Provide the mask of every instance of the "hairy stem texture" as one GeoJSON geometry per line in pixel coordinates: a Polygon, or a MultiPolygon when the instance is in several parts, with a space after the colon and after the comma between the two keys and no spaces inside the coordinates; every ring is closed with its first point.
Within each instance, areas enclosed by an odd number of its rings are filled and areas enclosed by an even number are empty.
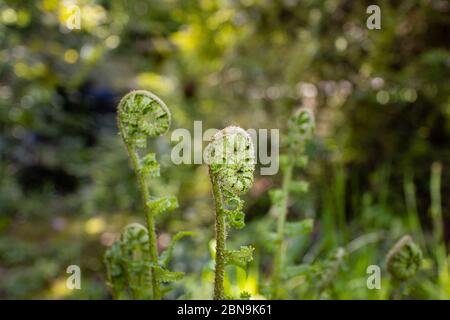
{"type": "Polygon", "coordinates": [[[155,268],[158,264],[158,260],[157,239],[155,227],[153,214],[147,204],[150,200],[149,188],[144,175],[139,172],[139,158],[137,152],[131,145],[127,140],[125,131],[120,121],[119,120],[119,125],[120,133],[124,140],[126,148],[131,160],[133,169],[136,175],[139,182],[140,193],[141,193],[144,206],[148,232],[149,238],[148,242],[150,259],[152,266],[151,268],[152,272],[152,283],[153,299],[157,300],[161,300],[161,295],[160,286],[155,268]]]}
{"type": "Polygon", "coordinates": [[[224,281],[225,265],[226,243],[226,225],[225,216],[223,208],[223,200],[221,192],[218,184],[214,175],[215,174],[210,174],[212,184],[215,207],[216,214],[215,215],[216,248],[215,272],[214,293],[214,300],[220,300],[224,299],[224,281]]]}

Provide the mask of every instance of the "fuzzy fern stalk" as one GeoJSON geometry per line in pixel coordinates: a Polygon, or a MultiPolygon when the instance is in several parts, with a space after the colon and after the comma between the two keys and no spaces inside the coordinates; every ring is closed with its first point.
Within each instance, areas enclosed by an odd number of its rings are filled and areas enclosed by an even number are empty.
{"type": "Polygon", "coordinates": [[[308,109],[303,108],[298,110],[291,118],[288,125],[287,144],[287,152],[281,158],[281,167],[283,175],[282,185],[282,189],[275,189],[270,192],[272,203],[272,207],[277,216],[277,229],[275,237],[274,266],[272,278],[271,295],[273,299],[280,298],[281,294],[280,289],[280,283],[283,277],[299,275],[306,270],[305,266],[286,266],[284,259],[286,248],[284,240],[284,236],[295,236],[312,231],[313,219],[306,219],[302,221],[287,224],[286,219],[290,192],[302,193],[307,191],[309,185],[304,181],[292,181],[293,171],[295,167],[304,167],[307,162],[307,158],[304,154],[305,144],[312,138],[315,125],[313,113],[308,109]]]}
{"type": "Polygon", "coordinates": [[[386,266],[394,281],[394,283],[398,288],[394,294],[394,297],[401,297],[402,294],[401,289],[402,284],[408,280],[414,277],[419,270],[422,262],[423,256],[421,249],[413,240],[411,236],[405,235],[391,248],[386,257],[386,266]]]}
{"type": "Polygon", "coordinates": [[[224,278],[226,265],[231,264],[243,267],[252,259],[253,247],[242,246],[239,250],[227,250],[226,245],[227,231],[232,227],[239,229],[244,227],[243,201],[239,196],[247,192],[253,183],[254,163],[254,146],[248,133],[239,127],[230,126],[217,133],[207,147],[206,152],[215,205],[215,220],[216,242],[215,267],[214,299],[219,300],[226,298],[224,291],[224,278]]]}
{"type": "Polygon", "coordinates": [[[142,292],[145,288],[144,284],[149,278],[140,273],[146,273],[141,263],[147,266],[150,276],[152,299],[161,299],[163,293],[161,285],[164,282],[174,281],[182,277],[182,273],[167,271],[167,265],[171,257],[173,246],[178,239],[190,233],[183,232],[174,236],[168,250],[159,256],[157,246],[157,239],[155,227],[155,218],[159,215],[178,206],[176,198],[172,196],[156,197],[151,196],[149,190],[149,178],[160,176],[160,172],[155,153],[145,153],[148,138],[154,138],[165,134],[169,129],[171,122],[171,114],[166,105],[157,97],[148,91],[138,90],[129,93],[123,97],[118,106],[118,127],[130,158],[132,167],[136,175],[145,209],[145,215],[147,227],[142,227],[125,228],[119,243],[115,243],[108,251],[105,258],[108,269],[110,283],[116,296],[120,296],[118,290],[123,289],[123,282],[117,279],[118,274],[121,276],[126,275],[133,297],[144,298],[142,292]],[[140,263],[135,261],[138,255],[140,263]],[[138,233],[139,240],[134,239],[138,233]],[[132,251],[129,250],[128,246],[132,246],[132,251]]]}

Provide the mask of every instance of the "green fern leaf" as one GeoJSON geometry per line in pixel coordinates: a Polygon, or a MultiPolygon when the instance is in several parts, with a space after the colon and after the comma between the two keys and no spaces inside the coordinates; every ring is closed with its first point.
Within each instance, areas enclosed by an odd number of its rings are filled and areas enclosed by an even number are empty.
{"type": "Polygon", "coordinates": [[[148,177],[158,177],[160,174],[160,166],[158,162],[156,161],[156,157],[155,153],[150,153],[140,160],[139,167],[139,172],[144,175],[148,177]]]}
{"type": "Polygon", "coordinates": [[[151,199],[151,200],[147,202],[147,205],[155,216],[156,216],[164,212],[173,210],[178,207],[178,202],[176,197],[172,196],[166,196],[162,197],[158,197],[160,198],[155,197],[151,199]]]}
{"type": "Polygon", "coordinates": [[[182,231],[174,235],[169,245],[166,250],[163,251],[160,256],[160,264],[164,267],[168,267],[168,265],[172,257],[173,250],[176,243],[183,238],[189,236],[193,236],[193,232],[186,231],[182,231]]]}
{"type": "Polygon", "coordinates": [[[226,259],[226,264],[233,265],[243,268],[247,267],[247,263],[253,260],[253,254],[254,248],[250,246],[240,246],[242,247],[238,250],[227,250],[225,255],[226,259]]]}
{"type": "Polygon", "coordinates": [[[157,278],[159,282],[172,282],[181,280],[184,276],[184,272],[180,272],[170,271],[160,266],[156,266],[153,270],[157,274],[157,278]]]}

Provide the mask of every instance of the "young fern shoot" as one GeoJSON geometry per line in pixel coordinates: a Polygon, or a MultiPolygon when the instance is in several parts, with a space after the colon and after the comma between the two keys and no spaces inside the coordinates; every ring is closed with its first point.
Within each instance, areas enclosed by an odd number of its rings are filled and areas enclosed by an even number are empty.
{"type": "Polygon", "coordinates": [[[230,126],[216,133],[211,142],[207,147],[206,152],[215,205],[215,220],[216,242],[215,267],[214,300],[226,299],[224,291],[224,278],[226,265],[232,264],[241,267],[245,267],[248,262],[252,260],[253,247],[248,246],[243,246],[238,250],[227,250],[226,245],[226,241],[228,229],[232,227],[239,229],[244,227],[244,214],[242,210],[244,202],[238,197],[247,192],[253,183],[253,176],[255,164],[254,157],[254,147],[251,139],[248,133],[239,127],[230,126]]]}
{"type": "Polygon", "coordinates": [[[140,249],[138,255],[147,267],[147,271],[150,275],[152,299],[161,299],[162,295],[161,283],[181,279],[183,273],[167,271],[167,267],[175,242],[191,233],[183,232],[175,235],[167,250],[159,258],[155,225],[155,218],[166,211],[175,209],[178,205],[177,199],[173,196],[154,197],[150,195],[148,178],[157,177],[160,173],[160,168],[155,153],[142,154],[147,146],[147,139],[164,135],[169,129],[171,122],[171,114],[164,102],[150,92],[142,90],[137,90],[129,93],[123,97],[118,106],[118,127],[130,158],[132,167],[136,175],[145,210],[145,216],[148,228],[135,226],[125,229],[120,240],[107,251],[105,259],[109,273],[110,283],[113,287],[113,292],[118,296],[117,290],[123,289],[123,282],[117,280],[117,274],[113,270],[119,271],[127,276],[133,297],[140,298],[144,297],[136,287],[145,287],[140,281],[145,282],[148,277],[135,277],[136,264],[130,263],[136,256],[136,250],[140,249]],[[130,235],[135,233],[140,232],[140,245],[145,244],[146,248],[133,246],[133,254],[127,249],[133,239],[130,235]]]}
{"type": "Polygon", "coordinates": [[[386,257],[386,267],[392,278],[394,289],[391,296],[395,299],[402,298],[404,285],[407,281],[415,276],[420,269],[423,258],[423,254],[421,249],[414,241],[410,235],[405,235],[391,248],[386,257]]]}
{"type": "Polygon", "coordinates": [[[134,299],[144,299],[149,297],[148,293],[149,291],[151,282],[149,278],[150,275],[149,270],[148,231],[142,224],[133,223],[125,227],[119,240],[114,243],[107,251],[105,255],[105,263],[107,267],[108,284],[112,289],[114,299],[121,299],[125,297],[125,292],[129,287],[131,295],[134,299]]]}
{"type": "Polygon", "coordinates": [[[290,192],[295,192],[299,193],[308,191],[308,184],[304,181],[292,181],[293,171],[295,167],[304,167],[307,163],[307,157],[303,154],[306,142],[312,138],[315,126],[314,117],[312,113],[309,109],[301,108],[292,116],[288,123],[287,146],[287,153],[282,156],[281,161],[281,167],[283,175],[282,188],[272,190],[270,194],[272,201],[272,207],[277,216],[277,229],[275,237],[275,245],[271,291],[271,297],[275,299],[280,298],[281,294],[280,285],[281,281],[301,274],[307,272],[308,268],[304,265],[294,266],[285,266],[284,255],[285,257],[285,249],[284,236],[295,236],[308,233],[312,230],[313,224],[313,219],[306,219],[298,222],[286,223],[289,197],[290,192]]]}

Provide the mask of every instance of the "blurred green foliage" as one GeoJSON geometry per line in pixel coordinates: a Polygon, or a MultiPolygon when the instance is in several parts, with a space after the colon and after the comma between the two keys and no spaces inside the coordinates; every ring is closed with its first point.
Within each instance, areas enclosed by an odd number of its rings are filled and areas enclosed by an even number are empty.
{"type": "MultiPolygon", "coordinates": [[[[286,283],[292,298],[384,299],[390,296],[391,285],[384,264],[385,253],[404,234],[409,232],[423,249],[425,260],[416,278],[400,289],[406,298],[450,298],[450,280],[446,247],[450,234],[450,97],[449,93],[450,57],[450,4],[443,0],[403,0],[380,3],[382,30],[366,29],[366,8],[375,1],[321,0],[238,0],[154,0],[74,1],[80,7],[80,30],[67,30],[69,1],[48,0],[0,1],[0,298],[109,298],[101,256],[128,222],[141,221],[139,196],[125,151],[117,136],[115,117],[118,98],[131,89],[148,89],[158,94],[173,111],[173,128],[193,128],[193,120],[202,120],[204,128],[222,128],[233,123],[244,128],[285,128],[291,111],[301,106],[314,110],[318,134],[306,151],[311,161],[307,171],[294,171],[295,178],[310,181],[310,192],[290,200],[289,218],[315,218],[313,235],[290,238],[286,258],[290,264],[310,264],[313,270],[286,283]],[[80,264],[82,272],[82,290],[69,291],[65,285],[67,265],[80,264]],[[382,265],[382,290],[367,290],[367,265],[382,265]],[[431,164],[438,169],[431,180],[431,164]]],[[[174,252],[173,270],[186,272],[187,277],[168,297],[211,298],[213,272],[209,240],[213,238],[213,211],[207,167],[171,164],[169,136],[157,140],[151,148],[157,152],[163,175],[151,187],[156,194],[177,194],[181,208],[158,222],[160,251],[170,243],[169,233],[196,229],[198,236],[181,242],[174,252]]],[[[280,176],[258,176],[246,200],[247,228],[233,233],[233,244],[251,244],[256,248],[254,260],[246,271],[230,267],[224,288],[236,297],[244,290],[254,297],[263,297],[265,284],[270,280],[272,255],[261,234],[270,220],[268,191],[281,183],[280,176]]]]}

